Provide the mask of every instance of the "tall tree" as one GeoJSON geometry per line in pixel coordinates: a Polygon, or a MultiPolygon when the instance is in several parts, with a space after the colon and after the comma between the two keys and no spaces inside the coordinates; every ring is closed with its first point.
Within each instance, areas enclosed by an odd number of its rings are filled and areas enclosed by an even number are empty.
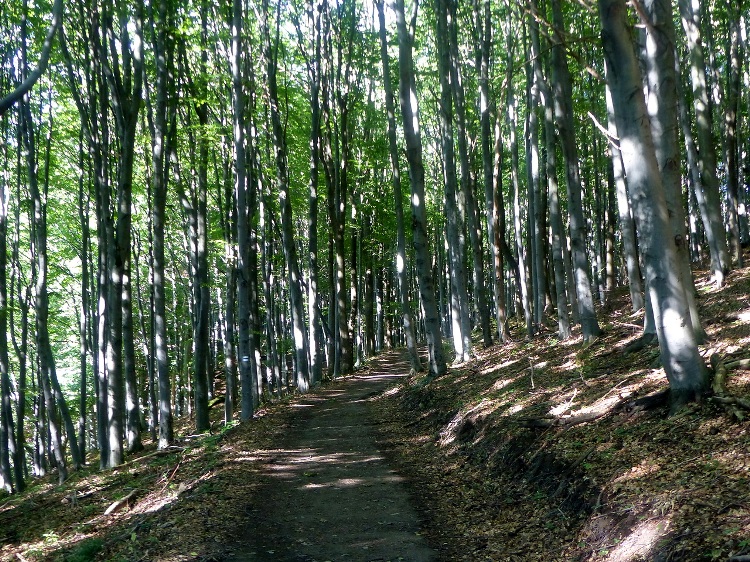
{"type": "Polygon", "coordinates": [[[464,219],[466,212],[466,199],[458,188],[455,157],[453,95],[451,87],[451,66],[448,45],[448,9],[446,0],[435,0],[436,23],[436,40],[438,56],[438,73],[441,90],[439,105],[441,140],[443,160],[444,199],[446,218],[446,228],[447,250],[449,258],[449,276],[451,288],[450,295],[452,328],[451,332],[456,356],[455,360],[459,363],[471,360],[471,329],[468,306],[469,306],[464,267],[465,250],[464,219]]]}
{"type": "Polygon", "coordinates": [[[278,25],[274,48],[272,47],[268,17],[268,0],[264,0],[260,17],[263,40],[263,55],[266,71],[268,102],[271,116],[272,142],[274,147],[282,226],[282,242],[288,275],[288,282],[293,332],[293,340],[296,358],[296,381],[298,390],[303,393],[308,391],[310,383],[309,366],[309,345],[305,323],[301,273],[295,241],[288,168],[287,142],[280,111],[277,78],[278,44],[278,25]]]}
{"type": "Polygon", "coordinates": [[[424,169],[422,157],[422,146],[413,58],[413,32],[416,22],[418,3],[414,1],[411,22],[407,24],[403,0],[395,0],[394,7],[398,35],[399,55],[399,94],[406,147],[406,153],[410,171],[411,193],[412,228],[415,257],[420,294],[422,301],[431,375],[438,376],[445,374],[447,369],[443,353],[440,326],[440,318],[436,304],[427,229],[424,169]]]}
{"type": "Polygon", "coordinates": [[[152,160],[153,164],[152,185],[153,200],[152,215],[153,240],[152,242],[154,342],[158,388],[159,420],[158,445],[160,449],[168,447],[174,440],[169,351],[167,337],[165,255],[165,231],[168,178],[166,162],[168,125],[167,121],[169,76],[173,52],[168,32],[169,28],[169,0],[159,0],[151,24],[155,31],[155,39],[153,49],[156,62],[156,79],[153,115],[152,150],[152,160]]]}
{"type": "MultiPolygon", "coordinates": [[[[491,0],[485,0],[480,8],[479,0],[474,0],[475,18],[478,47],[477,54],[479,73],[479,100],[481,129],[480,138],[485,196],[488,241],[491,250],[492,270],[490,277],[493,290],[495,317],[498,339],[503,343],[509,338],[506,320],[507,314],[506,310],[500,227],[500,209],[502,202],[502,192],[494,177],[493,155],[491,147],[491,103],[490,99],[489,76],[492,36],[491,0]]],[[[502,146],[498,133],[496,141],[499,150],[502,146]]],[[[500,180],[500,173],[496,179],[500,180]]]]}
{"type": "Polygon", "coordinates": [[[673,412],[689,401],[700,398],[707,386],[706,372],[691,325],[684,287],[681,282],[679,269],[661,176],[657,160],[643,92],[640,71],[626,23],[626,7],[623,0],[600,0],[599,9],[608,80],[612,94],[622,155],[640,238],[649,296],[653,309],[663,366],[670,384],[673,412]]]}
{"type": "Polygon", "coordinates": [[[586,223],[584,219],[579,163],[573,118],[572,93],[572,82],[566,58],[564,34],[565,24],[560,0],[551,0],[554,30],[551,36],[552,42],[552,79],[554,86],[555,114],[566,173],[566,182],[568,193],[568,210],[570,221],[571,249],[580,319],[584,342],[587,342],[600,334],[591,288],[589,260],[586,248],[586,223]]]}
{"type": "Polygon", "coordinates": [[[675,245],[681,283],[685,290],[685,298],[689,308],[691,325],[697,341],[702,342],[706,336],[699,317],[690,262],[685,215],[682,202],[680,155],[678,140],[679,121],[676,94],[675,52],[673,47],[676,41],[671,3],[664,0],[645,0],[644,7],[648,21],[645,59],[647,70],[647,85],[649,89],[648,109],[655,146],[657,162],[661,173],[675,245]]]}
{"type": "Polygon", "coordinates": [[[397,230],[396,270],[398,285],[398,292],[405,338],[412,368],[417,372],[422,370],[421,364],[416,345],[416,337],[413,317],[409,300],[409,291],[407,275],[408,269],[406,251],[403,200],[398,148],[397,143],[395,109],[391,76],[383,0],[375,0],[378,13],[381,60],[383,65],[383,82],[388,126],[387,130],[391,165],[391,177],[393,184],[397,230]]]}
{"type": "Polygon", "coordinates": [[[695,191],[708,243],[711,262],[712,277],[718,286],[722,285],[730,266],[727,244],[721,216],[719,183],[717,173],[717,160],[714,139],[712,106],[707,85],[706,66],[700,22],[700,2],[687,0],[679,0],[678,4],[683,27],[686,35],[695,115],[695,124],[697,133],[698,157],[697,161],[701,180],[695,191]]]}

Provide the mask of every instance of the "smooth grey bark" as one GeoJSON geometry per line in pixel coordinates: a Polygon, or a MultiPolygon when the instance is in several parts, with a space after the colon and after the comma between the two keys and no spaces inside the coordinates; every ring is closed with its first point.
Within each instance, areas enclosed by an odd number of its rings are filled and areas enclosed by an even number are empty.
{"type": "Polygon", "coordinates": [[[115,120],[118,139],[117,147],[116,206],[117,212],[112,243],[108,248],[108,268],[110,277],[108,295],[110,310],[107,350],[107,375],[109,452],[107,467],[111,468],[122,463],[124,459],[122,435],[127,431],[128,449],[140,450],[140,419],[136,389],[132,318],[132,303],[129,289],[131,238],[131,209],[136,132],[140,107],[142,103],[143,74],[142,27],[143,6],[137,5],[134,14],[129,13],[128,8],[118,3],[112,13],[105,10],[102,15],[103,33],[110,47],[102,65],[111,93],[110,103],[115,120]],[[130,26],[133,22],[136,42],[131,41],[130,26]],[[115,37],[115,31],[119,26],[119,36],[115,37]],[[119,50],[115,45],[119,42],[119,50]]]}
{"type": "MultiPolygon", "coordinates": [[[[318,222],[319,206],[318,197],[322,151],[321,141],[322,137],[321,107],[322,55],[321,19],[323,11],[322,2],[318,0],[312,0],[309,5],[308,16],[312,35],[310,39],[311,55],[306,59],[311,93],[310,168],[308,224],[308,265],[309,269],[308,292],[309,343],[310,351],[310,381],[313,386],[322,380],[324,356],[323,349],[323,334],[321,312],[321,301],[319,289],[318,236],[318,222]]],[[[302,33],[298,26],[298,33],[302,33]]]]}
{"type": "Polygon", "coordinates": [[[460,169],[460,190],[465,206],[463,214],[466,218],[466,227],[469,233],[469,248],[473,272],[473,290],[476,308],[479,316],[483,345],[487,347],[493,344],[490,323],[490,314],[487,299],[484,270],[481,233],[479,222],[479,213],[477,201],[473,190],[471,165],[469,154],[465,94],[461,69],[461,56],[459,52],[457,14],[458,3],[453,0],[444,2],[447,13],[447,31],[449,42],[450,82],[455,110],[455,120],[460,169]]]}
{"type": "Polygon", "coordinates": [[[615,185],[619,223],[622,243],[622,251],[627,273],[632,310],[636,312],[644,308],[644,291],[640,267],[637,252],[636,234],[630,204],[627,187],[627,183],[617,136],[617,129],[610,87],[606,84],[606,100],[608,120],[608,132],[610,139],[609,151],[612,164],[615,185]]]}
{"type": "Polygon", "coordinates": [[[60,45],[67,72],[68,84],[81,118],[82,129],[86,137],[93,170],[94,189],[96,197],[97,237],[96,324],[94,342],[95,354],[93,360],[95,374],[94,387],[96,398],[96,426],[100,468],[105,468],[109,457],[108,428],[107,416],[108,408],[106,355],[108,342],[107,329],[110,313],[108,268],[109,258],[109,248],[114,248],[112,217],[110,211],[110,180],[109,159],[104,156],[110,149],[109,111],[101,108],[108,108],[109,90],[102,66],[106,58],[100,26],[100,13],[95,12],[86,15],[91,17],[92,23],[89,36],[84,33],[91,51],[84,49],[83,62],[87,99],[83,98],[80,77],[75,73],[73,59],[68,49],[64,29],[60,29],[60,45]]]}
{"type": "Polygon", "coordinates": [[[58,480],[61,485],[69,476],[62,441],[62,429],[59,424],[57,403],[51,387],[51,378],[55,368],[49,337],[48,325],[49,309],[47,285],[48,266],[47,257],[47,240],[46,199],[42,201],[42,195],[39,189],[34,124],[28,101],[22,100],[20,105],[21,109],[21,117],[22,137],[27,159],[29,194],[31,201],[30,219],[33,227],[34,247],[35,252],[33,265],[34,297],[34,310],[36,317],[35,337],[39,364],[39,379],[47,415],[50,444],[58,471],[58,480]]]}
{"type": "Polygon", "coordinates": [[[738,150],[738,133],[741,129],[741,116],[740,108],[741,92],[741,70],[744,65],[744,43],[741,38],[741,16],[743,5],[742,0],[728,4],[729,40],[729,68],[726,89],[726,108],[723,125],[727,192],[727,219],[731,256],[737,267],[743,267],[739,217],[740,160],[738,150]]]}
{"type": "Polygon", "coordinates": [[[539,110],[543,106],[542,91],[548,97],[542,67],[536,2],[532,0],[528,24],[531,42],[531,59],[528,79],[530,84],[529,129],[529,143],[531,150],[527,164],[530,168],[531,185],[529,187],[529,210],[530,232],[532,240],[532,249],[534,309],[534,320],[536,329],[540,328],[543,321],[546,289],[545,246],[546,231],[545,227],[546,209],[543,203],[542,191],[543,193],[539,132],[539,110]]]}
{"type": "Polygon", "coordinates": [[[523,240],[522,219],[522,212],[520,190],[519,150],[517,136],[517,101],[510,84],[508,90],[507,118],[510,132],[509,139],[511,154],[511,178],[513,189],[513,214],[515,249],[517,258],[517,268],[518,272],[516,293],[520,296],[520,303],[524,315],[527,336],[531,337],[533,333],[533,322],[525,245],[523,240]]]}
{"type": "MultiPolygon", "coordinates": [[[[8,176],[0,177],[0,485],[9,493],[13,492],[13,477],[11,473],[10,458],[11,443],[15,441],[12,406],[11,399],[8,342],[8,308],[7,275],[7,224],[9,193],[9,186],[6,180],[8,176]]],[[[2,147],[5,167],[7,171],[7,144],[2,147]]]]}
{"type": "MultiPolygon", "coordinates": [[[[91,316],[89,259],[90,247],[89,206],[90,198],[84,180],[85,175],[81,172],[78,188],[78,205],[79,221],[81,228],[81,249],[79,257],[81,264],[81,308],[79,328],[80,350],[80,379],[78,433],[78,445],[82,460],[85,461],[86,455],[86,432],[88,400],[88,370],[89,342],[89,331],[91,316]]],[[[79,169],[84,170],[83,132],[79,138],[79,169]]]]}
{"type": "Polygon", "coordinates": [[[407,160],[410,170],[412,229],[416,268],[420,294],[424,315],[424,320],[431,376],[439,376],[445,374],[447,370],[442,347],[442,337],[440,331],[440,318],[435,299],[435,292],[429,247],[425,201],[425,175],[422,154],[422,143],[420,131],[413,58],[413,23],[416,19],[417,3],[413,4],[412,25],[407,25],[404,7],[404,0],[395,0],[394,5],[398,34],[399,56],[399,95],[406,148],[407,160]]]}
{"type": "Polygon", "coordinates": [[[647,105],[655,146],[657,162],[661,173],[679,268],[679,273],[690,313],[690,319],[697,343],[702,343],[706,337],[698,311],[693,276],[691,271],[685,213],[682,201],[681,176],[681,156],[678,143],[679,117],[676,83],[679,78],[675,72],[675,58],[674,54],[675,36],[671,3],[667,0],[645,0],[643,4],[648,20],[645,57],[647,82],[649,93],[647,105]]]}
{"type": "Polygon", "coordinates": [[[413,316],[409,299],[409,291],[407,275],[408,267],[406,252],[403,199],[396,129],[395,107],[393,97],[393,89],[391,79],[383,0],[375,0],[378,13],[381,60],[383,67],[383,84],[385,97],[387,120],[387,130],[391,168],[391,179],[393,184],[397,231],[396,270],[399,302],[401,306],[401,314],[406,344],[409,355],[411,367],[417,372],[423,370],[417,350],[413,316]]]}
{"type": "Polygon", "coordinates": [[[438,55],[438,72],[441,91],[439,106],[443,168],[445,212],[447,221],[446,234],[449,265],[451,316],[452,328],[451,332],[455,354],[455,361],[459,363],[471,360],[471,328],[469,314],[469,306],[464,267],[465,243],[463,219],[465,215],[465,201],[458,189],[455,156],[453,120],[453,94],[450,83],[451,79],[447,24],[448,16],[446,0],[435,0],[436,23],[436,44],[438,55]]]}
{"type": "Polygon", "coordinates": [[[279,102],[277,80],[277,58],[274,53],[278,47],[278,33],[276,39],[276,45],[272,52],[272,47],[268,22],[268,1],[264,0],[262,9],[261,24],[263,39],[263,55],[266,68],[267,94],[270,108],[272,140],[275,156],[281,219],[282,243],[287,270],[290,307],[296,362],[296,370],[295,374],[297,389],[304,394],[309,391],[310,384],[309,361],[309,346],[304,318],[304,308],[301,273],[295,240],[287,159],[286,133],[282,123],[279,102]]]}
{"type": "Polygon", "coordinates": [[[678,4],[683,27],[686,34],[690,65],[690,70],[697,136],[697,162],[701,180],[695,191],[710,252],[712,276],[717,285],[721,286],[730,267],[728,250],[721,212],[719,183],[717,175],[717,166],[716,149],[713,136],[713,118],[707,85],[706,64],[700,28],[700,3],[687,0],[679,0],[678,4]]]}
{"type": "Polygon", "coordinates": [[[599,6],[608,82],[612,93],[621,151],[638,230],[645,268],[649,298],[652,305],[663,365],[670,384],[672,412],[688,402],[699,399],[707,387],[706,372],[691,325],[684,287],[681,282],[671,226],[642,87],[640,71],[626,23],[626,7],[623,0],[600,0],[599,6]]]}
{"type": "MultiPolygon", "coordinates": [[[[219,308],[223,313],[223,340],[224,370],[226,390],[224,404],[224,424],[230,424],[233,420],[238,397],[237,380],[237,362],[235,340],[235,313],[237,301],[237,261],[235,240],[237,208],[233,198],[233,191],[232,172],[227,164],[224,169],[223,194],[222,198],[222,185],[218,189],[219,205],[222,209],[221,219],[225,248],[224,254],[226,266],[225,300],[222,304],[220,296],[217,299],[219,308]]],[[[231,153],[231,148],[226,151],[231,153]]]]}
{"type": "Polygon", "coordinates": [[[251,354],[251,337],[249,320],[250,312],[250,279],[254,272],[250,271],[249,224],[247,198],[247,155],[245,143],[245,96],[243,86],[243,4],[242,0],[233,0],[231,53],[232,95],[234,153],[234,195],[237,208],[237,219],[236,223],[238,251],[237,278],[237,315],[239,346],[239,369],[241,394],[240,415],[242,422],[251,419],[254,413],[253,398],[257,388],[252,375],[251,354]]]}
{"type": "Polygon", "coordinates": [[[544,95],[546,151],[546,170],[548,189],[549,216],[551,233],[551,245],[558,323],[558,338],[563,341],[571,336],[570,318],[568,308],[567,287],[565,277],[565,265],[563,251],[563,245],[565,241],[564,229],[559,199],[559,187],[557,179],[557,163],[555,137],[554,104],[548,88],[544,95]]]}
{"type": "Polygon", "coordinates": [[[152,24],[155,29],[154,55],[156,60],[156,96],[153,113],[154,130],[152,137],[152,157],[153,167],[152,188],[153,196],[152,219],[153,291],[154,353],[156,357],[156,375],[158,387],[158,402],[159,418],[158,447],[162,449],[171,445],[174,439],[170,370],[166,322],[165,245],[166,199],[168,182],[165,162],[167,151],[167,117],[169,68],[171,64],[171,50],[167,32],[168,26],[168,0],[159,0],[157,5],[158,17],[152,24]]]}
{"type": "MultiPolygon", "coordinates": [[[[17,361],[18,371],[16,380],[18,396],[16,403],[16,419],[15,450],[13,460],[16,491],[20,493],[25,489],[26,485],[24,477],[26,440],[25,429],[27,390],[28,352],[28,319],[29,303],[31,299],[31,288],[27,283],[24,296],[22,292],[20,278],[19,251],[20,206],[16,206],[15,216],[16,232],[12,248],[12,268],[10,293],[9,321],[10,333],[17,361]],[[17,306],[20,312],[19,326],[20,338],[16,338],[16,329],[13,312],[15,308],[12,303],[14,296],[14,282],[17,288],[17,306]]],[[[20,200],[20,182],[17,186],[17,200],[20,200]]]]}
{"type": "Polygon", "coordinates": [[[572,98],[572,83],[561,34],[565,27],[560,0],[551,0],[555,32],[551,34],[552,46],[552,79],[554,86],[555,114],[566,173],[566,183],[568,191],[568,208],[570,223],[571,253],[580,320],[584,343],[598,336],[601,331],[597,320],[591,288],[589,260],[586,248],[586,224],[583,213],[582,192],[577,148],[574,129],[572,98]]]}
{"type": "MultiPolygon", "coordinates": [[[[502,261],[502,250],[500,242],[500,209],[499,200],[502,195],[493,173],[493,162],[491,120],[491,108],[489,82],[489,73],[492,37],[491,0],[484,0],[482,8],[479,4],[479,0],[474,0],[475,26],[477,33],[477,68],[479,68],[479,80],[480,138],[482,154],[482,166],[485,197],[487,230],[491,261],[492,273],[490,277],[493,290],[494,308],[498,340],[504,343],[508,340],[508,334],[506,320],[507,316],[502,261]]],[[[500,152],[502,145],[498,133],[497,146],[500,152]]]]}

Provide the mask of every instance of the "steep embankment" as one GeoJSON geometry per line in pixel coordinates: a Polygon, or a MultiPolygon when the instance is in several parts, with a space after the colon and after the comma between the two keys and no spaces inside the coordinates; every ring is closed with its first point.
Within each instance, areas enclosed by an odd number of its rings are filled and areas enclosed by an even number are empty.
{"type": "MultiPolygon", "coordinates": [[[[529,342],[519,341],[481,351],[476,362],[452,369],[448,375],[422,387],[417,377],[379,403],[383,446],[419,491],[420,507],[428,524],[428,536],[446,560],[590,561],[671,560],[723,560],[750,552],[750,439],[744,408],[710,399],[669,417],[658,392],[667,389],[656,346],[625,354],[625,346],[639,336],[640,317],[629,316],[623,297],[602,312],[604,336],[585,349],[579,338],[560,344],[551,331],[529,342]]],[[[701,353],[729,365],[726,396],[750,397],[750,366],[736,358],[750,358],[750,269],[732,272],[724,289],[700,286],[701,310],[709,338],[701,353]]]]}

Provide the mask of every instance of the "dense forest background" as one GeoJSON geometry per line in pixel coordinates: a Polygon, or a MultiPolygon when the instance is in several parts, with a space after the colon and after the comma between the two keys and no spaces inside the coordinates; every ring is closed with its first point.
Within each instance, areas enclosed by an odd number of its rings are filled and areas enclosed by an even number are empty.
{"type": "Polygon", "coordinates": [[[628,285],[633,310],[646,309],[642,343],[657,339],[675,410],[705,393],[709,383],[698,346],[706,336],[697,312],[691,267],[704,261],[716,286],[741,262],[741,244],[748,241],[748,97],[747,24],[742,3],[599,0],[599,4],[556,0],[522,3],[490,0],[415,2],[242,2],[220,5],[182,0],[32,3],[13,0],[0,7],[0,135],[0,373],[1,379],[0,482],[7,492],[23,490],[26,480],[55,470],[61,482],[96,449],[101,467],[115,467],[140,448],[146,433],[164,449],[174,440],[173,417],[192,416],[196,433],[209,430],[208,404],[223,401],[226,424],[250,419],[260,403],[351,372],[377,352],[406,345],[415,371],[428,370],[428,380],[473,357],[473,347],[554,332],[559,340],[580,336],[586,346],[602,334],[597,313],[617,288],[628,285]],[[423,366],[416,350],[421,341],[428,345],[428,364],[423,366]]]}

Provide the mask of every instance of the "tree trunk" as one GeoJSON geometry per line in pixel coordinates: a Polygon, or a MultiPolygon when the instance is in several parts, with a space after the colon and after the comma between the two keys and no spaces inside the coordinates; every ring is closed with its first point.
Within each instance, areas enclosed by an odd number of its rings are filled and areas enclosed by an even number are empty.
{"type": "Polygon", "coordinates": [[[695,189],[710,250],[712,277],[718,286],[722,285],[730,266],[728,251],[721,214],[719,184],[717,174],[716,149],[713,137],[713,119],[706,80],[706,66],[700,30],[700,11],[698,2],[692,3],[688,0],[678,1],[683,26],[687,39],[696,123],[698,151],[698,167],[700,172],[702,189],[695,189]],[[698,6],[698,10],[694,10],[694,6],[698,6]]]}
{"type": "MultiPolygon", "coordinates": [[[[2,487],[9,493],[13,491],[10,461],[10,444],[15,441],[11,396],[10,381],[8,343],[8,316],[7,267],[7,217],[9,197],[6,191],[9,187],[3,179],[0,183],[0,479],[2,487]]],[[[7,146],[3,144],[4,168],[8,170],[7,146]]]]}
{"type": "Polygon", "coordinates": [[[465,215],[465,200],[458,189],[455,162],[455,152],[453,126],[453,95],[450,84],[451,80],[450,58],[447,46],[448,40],[448,31],[447,27],[448,15],[446,0],[436,0],[435,8],[437,23],[436,35],[438,58],[438,72],[441,89],[439,106],[445,197],[445,212],[447,220],[446,232],[449,267],[452,336],[457,364],[471,359],[471,328],[468,309],[469,305],[464,268],[465,243],[463,219],[465,215]]]}
{"type": "Polygon", "coordinates": [[[33,270],[35,286],[34,309],[36,317],[36,342],[39,365],[39,378],[47,414],[50,442],[58,472],[58,478],[60,485],[67,479],[68,473],[63,446],[62,430],[59,425],[57,407],[51,384],[51,375],[54,370],[54,359],[49,339],[48,322],[49,309],[47,287],[47,242],[46,199],[43,201],[38,182],[35,133],[32,115],[28,103],[24,100],[21,105],[22,136],[27,158],[29,193],[32,205],[31,218],[35,252],[33,270]]]}
{"type": "Polygon", "coordinates": [[[728,7],[729,37],[729,67],[726,91],[726,103],[727,109],[724,116],[724,139],[727,191],[727,222],[732,258],[738,267],[743,267],[743,262],[739,222],[739,201],[740,170],[738,148],[738,130],[740,130],[740,102],[741,70],[744,64],[744,44],[741,38],[741,16],[743,5],[742,0],[735,3],[730,3],[728,7]]]}
{"type": "Polygon", "coordinates": [[[649,98],[648,108],[659,169],[661,173],[679,268],[679,274],[690,313],[690,319],[697,343],[701,343],[707,338],[699,317],[690,262],[685,213],[682,200],[680,158],[678,139],[679,118],[676,91],[675,54],[674,50],[675,36],[671,3],[666,0],[645,0],[644,6],[650,24],[647,30],[647,41],[645,57],[648,78],[649,98]]]}
{"type": "Polygon", "coordinates": [[[600,334],[591,288],[589,260],[586,249],[586,223],[584,219],[578,156],[573,120],[572,91],[571,79],[561,36],[565,28],[560,0],[552,0],[553,24],[556,30],[552,35],[552,77],[554,85],[555,112],[566,174],[566,180],[568,191],[568,207],[570,222],[571,249],[580,319],[584,342],[587,342],[600,334]]]}
{"type": "MultiPolygon", "coordinates": [[[[296,380],[298,390],[303,393],[309,391],[310,381],[308,357],[309,347],[304,319],[304,309],[301,274],[295,241],[287,160],[286,134],[282,125],[278,95],[276,58],[273,54],[267,17],[268,1],[264,0],[261,25],[263,29],[264,43],[263,49],[267,75],[267,93],[271,116],[272,141],[274,146],[282,227],[282,242],[288,276],[290,305],[296,360],[296,380]]],[[[275,42],[278,49],[278,35],[275,42]]]]}
{"type": "Polygon", "coordinates": [[[554,104],[549,88],[545,93],[545,116],[546,146],[547,154],[546,159],[549,209],[551,233],[551,242],[558,322],[558,338],[563,341],[571,336],[570,318],[568,308],[568,300],[563,246],[566,240],[559,199],[559,187],[557,179],[557,165],[555,137],[554,104]]]}
{"type": "Polygon", "coordinates": [[[466,225],[469,232],[469,239],[473,272],[473,281],[475,301],[475,308],[478,309],[483,344],[486,348],[492,344],[492,337],[490,323],[490,313],[487,301],[482,250],[482,243],[478,207],[471,179],[472,172],[469,156],[465,95],[460,66],[460,57],[458,40],[457,9],[458,3],[451,0],[444,3],[448,18],[446,24],[449,41],[450,82],[455,110],[455,121],[457,133],[461,181],[460,186],[465,208],[463,212],[466,218],[466,225]]]}
{"type": "Polygon", "coordinates": [[[397,226],[397,239],[396,270],[398,285],[398,293],[405,338],[412,368],[417,372],[422,370],[421,362],[416,347],[416,338],[408,288],[405,234],[403,204],[403,198],[396,132],[395,110],[390,72],[390,66],[387,45],[383,0],[377,0],[376,5],[378,12],[381,58],[383,66],[383,80],[388,126],[388,139],[397,226]]]}
{"type": "Polygon", "coordinates": [[[684,286],[680,283],[679,268],[674,243],[664,243],[673,239],[661,177],[657,161],[643,93],[640,72],[626,24],[626,8],[623,0],[600,0],[599,9],[602,27],[602,36],[609,81],[613,99],[622,155],[642,247],[649,296],[653,309],[662,360],[671,388],[673,412],[687,402],[700,398],[707,387],[706,371],[691,327],[684,286]]]}
{"type": "MultiPolygon", "coordinates": [[[[488,239],[492,264],[491,282],[493,290],[495,317],[498,339],[504,343],[508,338],[506,321],[507,313],[506,308],[502,261],[501,236],[498,199],[501,204],[502,193],[493,175],[493,154],[491,148],[491,108],[489,82],[489,74],[492,34],[491,6],[489,0],[483,0],[483,16],[479,4],[479,0],[475,0],[474,5],[478,47],[477,54],[479,73],[479,99],[481,132],[480,137],[485,198],[488,239]]],[[[500,152],[502,148],[498,132],[496,146],[500,152]]]]}
{"type": "Polygon", "coordinates": [[[157,66],[156,83],[156,97],[154,113],[154,132],[152,142],[153,178],[153,206],[152,210],[153,230],[153,252],[154,328],[154,349],[158,387],[159,421],[158,444],[159,450],[170,446],[174,440],[172,405],[172,384],[170,376],[170,362],[168,351],[166,305],[165,264],[165,237],[167,178],[165,159],[167,151],[167,116],[169,67],[171,63],[171,51],[167,33],[168,25],[168,0],[158,0],[158,19],[152,23],[156,28],[156,39],[154,51],[157,66]]]}
{"type": "Polygon", "coordinates": [[[421,135],[418,123],[419,116],[416,104],[416,87],[412,51],[413,37],[411,31],[407,29],[403,0],[395,0],[394,7],[398,32],[399,58],[399,94],[406,147],[407,160],[410,167],[412,223],[413,239],[418,280],[424,315],[431,376],[444,375],[447,369],[443,353],[440,329],[440,318],[436,304],[429,246],[425,200],[425,184],[421,135]]]}

